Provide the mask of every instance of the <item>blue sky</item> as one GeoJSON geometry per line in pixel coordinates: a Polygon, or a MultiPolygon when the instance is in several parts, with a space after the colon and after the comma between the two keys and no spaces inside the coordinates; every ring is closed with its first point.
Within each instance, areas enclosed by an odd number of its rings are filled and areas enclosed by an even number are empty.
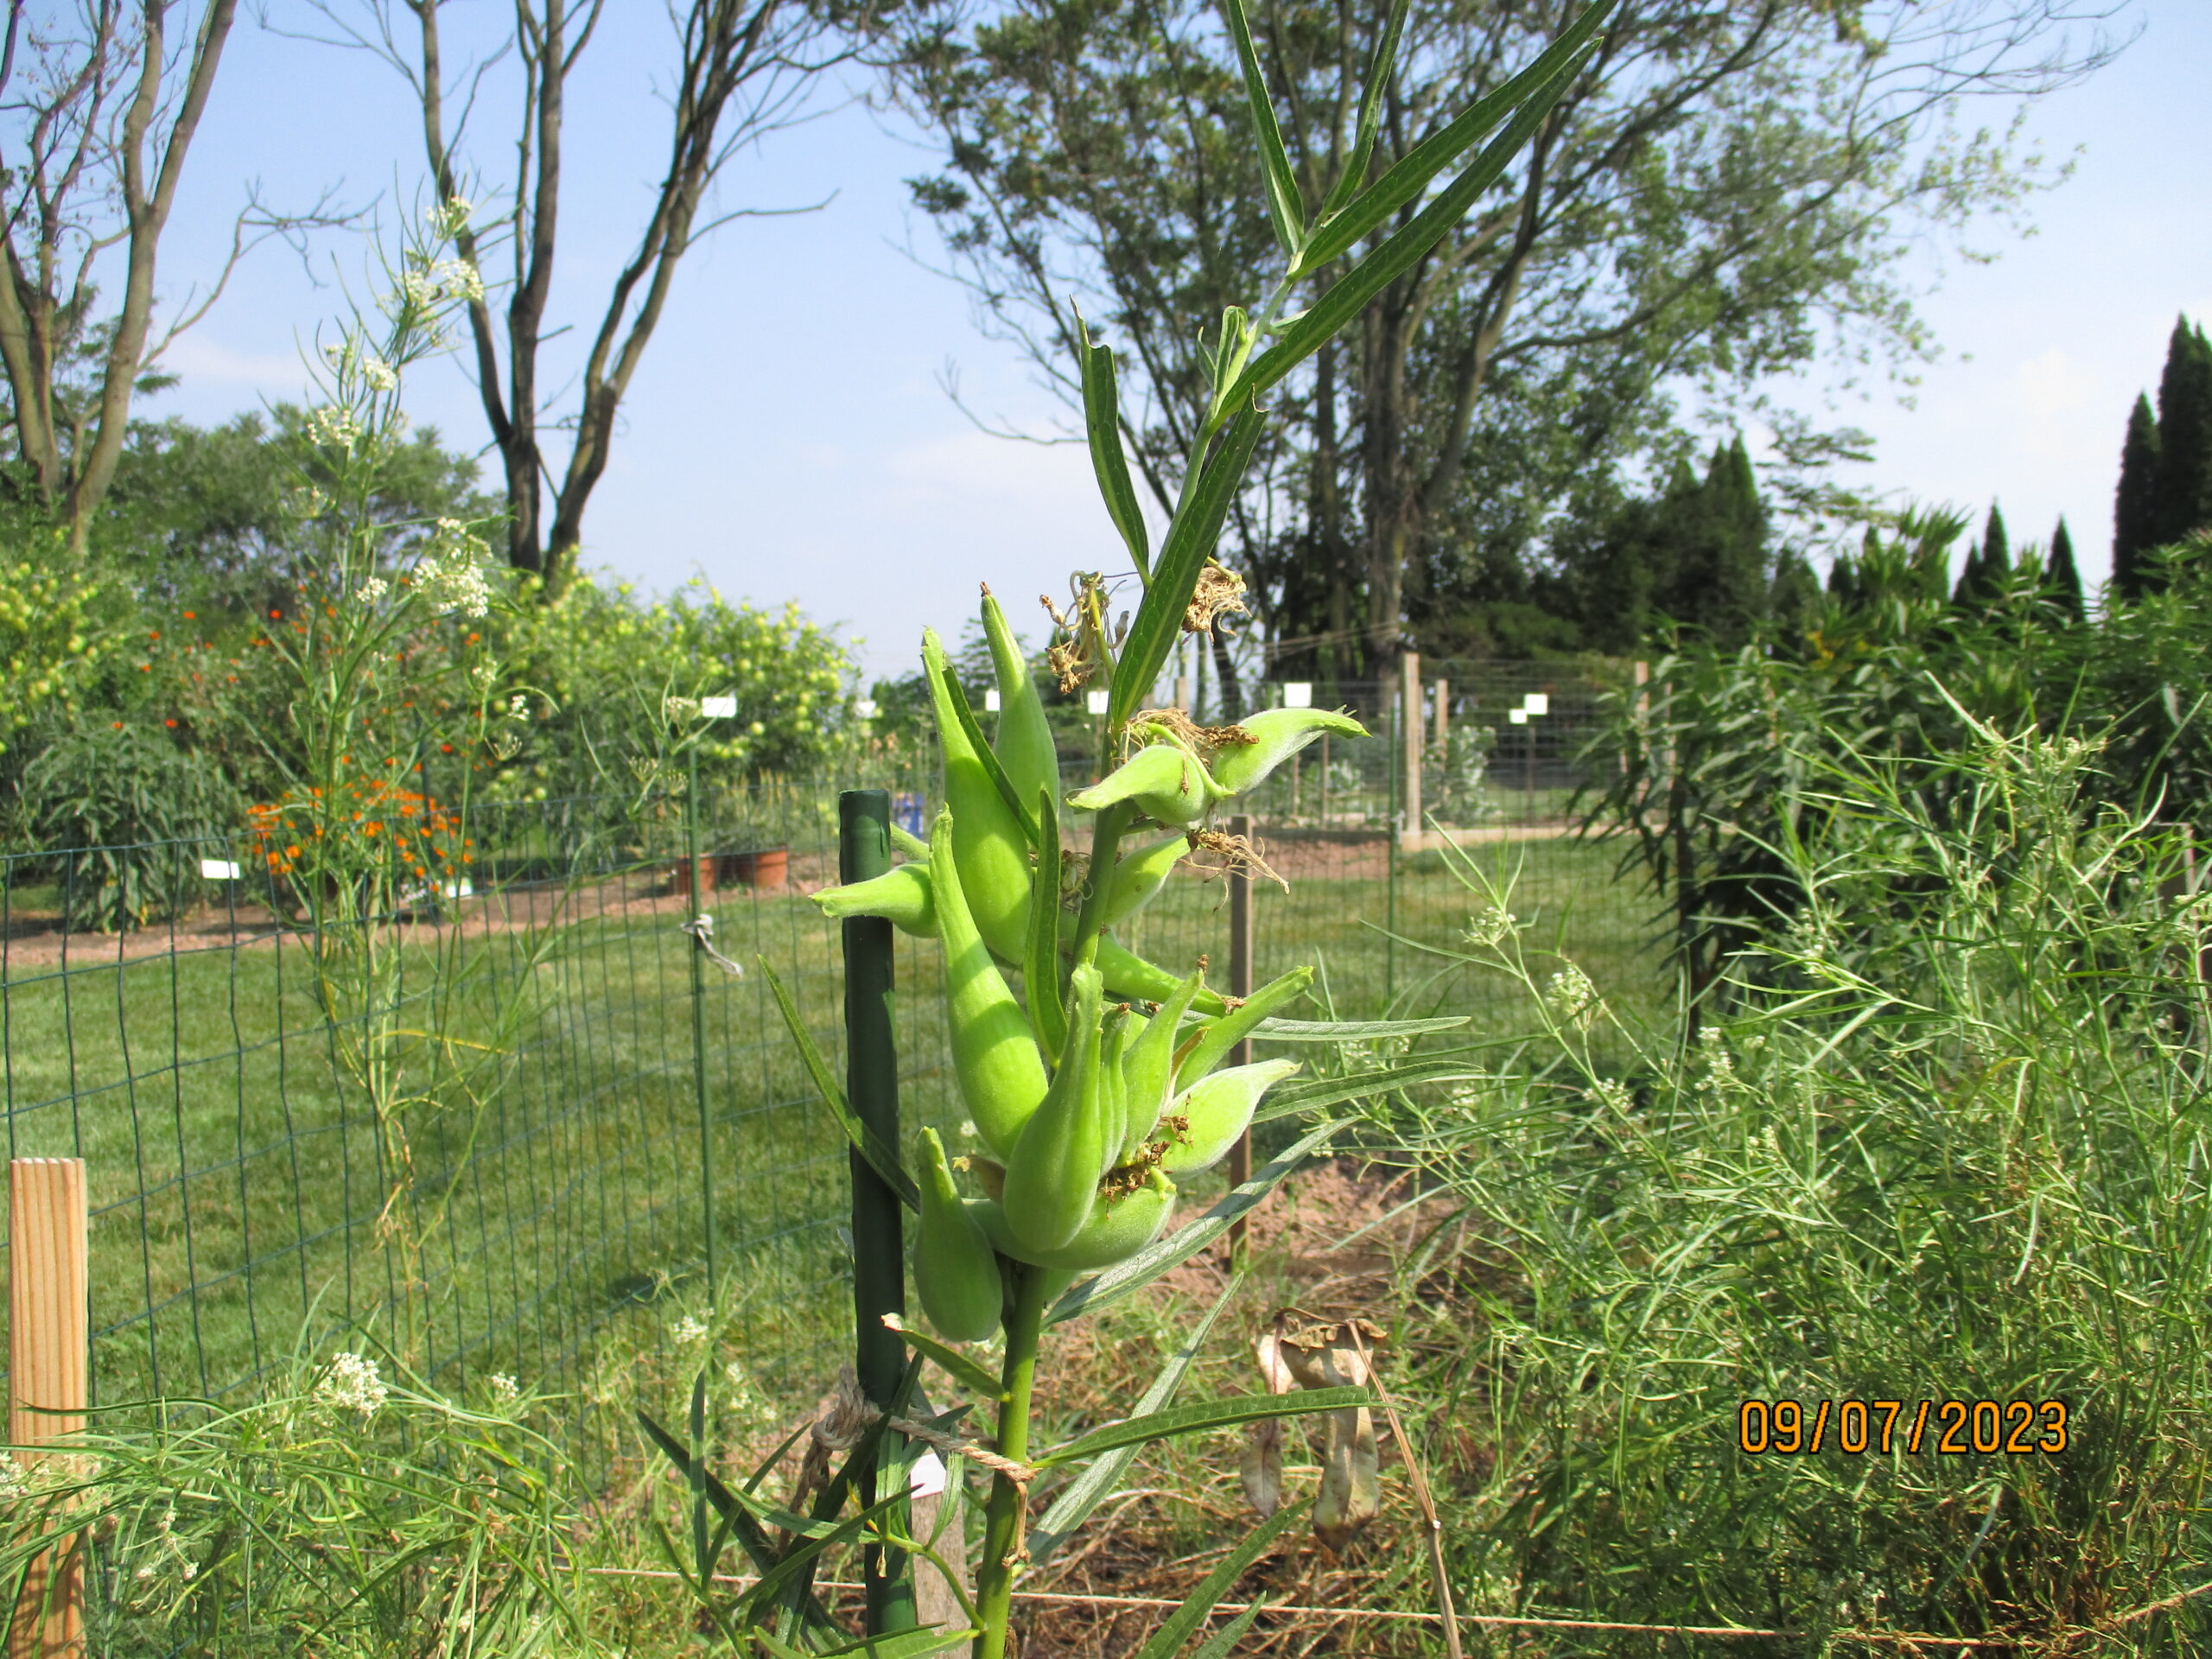
{"type": "MultiPolygon", "coordinates": [[[[1059,413],[1013,352],[976,333],[963,292],[910,257],[906,238],[928,254],[931,231],[909,215],[903,179],[931,167],[931,154],[852,106],[777,136],[731,164],[723,207],[775,207],[835,198],[818,213],[738,219],[691,254],[626,407],[624,427],[587,518],[587,563],[661,588],[702,572],[728,596],[802,607],[862,639],[861,658],[876,672],[903,669],[925,623],[956,630],[982,579],[1029,616],[1033,594],[1059,589],[1068,569],[1121,565],[1080,447],[1015,443],[976,431],[938,383],[952,362],[969,404],[1008,423],[1044,430],[1059,413]]],[[[1834,417],[1874,433],[1879,456],[1860,482],[1981,511],[2001,499],[2015,541],[2044,538],[2063,511],[2093,579],[2106,567],[2120,437],[2131,399],[2154,384],[2175,313],[2212,318],[2212,107],[2201,88],[2212,56],[2212,6],[2204,0],[2139,0],[2143,37],[2100,76],[2042,105],[2030,130],[2052,155],[2080,154],[2073,180],[2030,208],[2037,232],[2023,239],[1991,223],[1969,238],[1993,264],[1916,251],[1909,267],[1944,354],[1903,408],[1897,387],[1837,403],[1834,417]]],[[[286,36],[243,19],[188,170],[161,278],[168,296],[218,269],[234,207],[250,179],[276,205],[302,205],[334,183],[355,204],[381,195],[385,213],[416,200],[420,174],[417,118],[397,77],[365,55],[286,36]]],[[[565,233],[553,308],[585,331],[644,210],[662,121],[649,82],[666,26],[658,7],[617,0],[573,97],[565,233]]],[[[302,391],[302,351],[345,303],[333,276],[366,291],[360,243],[334,235],[317,245],[318,289],[287,252],[264,247],[169,360],[184,384],[143,408],[210,422],[302,391]]],[[[428,370],[410,386],[410,411],[467,448],[481,442],[481,416],[456,365],[428,370]]],[[[300,30],[317,21],[294,0],[271,0],[271,21],[300,30]]],[[[483,156],[501,159],[488,108],[483,156]]]]}

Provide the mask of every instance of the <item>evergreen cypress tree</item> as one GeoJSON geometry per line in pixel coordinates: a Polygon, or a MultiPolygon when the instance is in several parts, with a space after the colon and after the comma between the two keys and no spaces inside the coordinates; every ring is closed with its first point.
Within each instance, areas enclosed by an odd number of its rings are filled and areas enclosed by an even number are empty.
{"type": "Polygon", "coordinates": [[[1977,611],[1982,608],[1984,592],[1982,579],[1982,550],[1980,542],[1969,545],[1964,563],[1951,596],[1953,607],[1962,611],[1977,611]]]}
{"type": "Polygon", "coordinates": [[[2044,567],[2044,587],[2050,601],[2073,623],[2083,620],[2085,610],[2082,581],[2067,525],[2062,514],[2056,529],[2044,567]]]}
{"type": "Polygon", "coordinates": [[[1712,538],[1711,593],[1707,609],[1707,632],[1716,643],[1729,645],[1743,644],[1768,614],[1770,600],[1766,514],[1759,496],[1755,471],[1740,435],[1724,449],[1717,451],[1704,487],[1712,538]]]}
{"type": "Polygon", "coordinates": [[[2212,346],[2202,333],[2181,319],[2177,321],[2158,391],[2159,460],[2151,495],[2151,546],[2166,546],[2180,542],[2187,533],[2212,521],[2212,346]]]}
{"type": "Polygon", "coordinates": [[[1768,605],[1782,648],[1794,653],[1802,648],[1819,620],[1821,588],[1808,563],[1800,553],[1792,550],[1784,551],[1777,559],[1768,605]]]}
{"type": "Polygon", "coordinates": [[[2115,500],[2112,578],[2119,596],[2130,601],[2141,596],[2142,588],[2141,554],[2153,544],[2153,491],[2158,481],[2162,446],[2158,425],[2147,397],[2139,394],[2129,416],[2115,500]]]}

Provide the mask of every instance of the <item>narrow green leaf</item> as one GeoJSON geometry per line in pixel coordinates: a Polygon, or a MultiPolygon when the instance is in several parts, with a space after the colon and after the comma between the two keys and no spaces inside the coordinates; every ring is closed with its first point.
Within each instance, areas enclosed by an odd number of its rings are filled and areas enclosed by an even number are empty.
{"type": "Polygon", "coordinates": [[[1192,1659],[1230,1659],[1238,1643],[1255,1622],[1266,1604],[1255,1602],[1249,1605],[1229,1624],[1215,1632],[1193,1653],[1192,1659]]]}
{"type": "MultiPolygon", "coordinates": [[[[1616,0],[1595,0],[1535,62],[1411,149],[1380,179],[1317,227],[1300,263],[1300,272],[1309,272],[1343,255],[1370,231],[1418,197],[1428,182],[1489,132],[1510,111],[1533,99],[1538,102],[1540,117],[1566,85],[1567,67],[1611,10],[1616,0]]],[[[1368,111],[1364,99],[1361,116],[1363,141],[1372,149],[1368,111]]],[[[1377,97],[1376,84],[1370,80],[1366,98],[1377,97]]]]}
{"type": "MultiPolygon", "coordinates": [[[[777,1566],[778,1557],[776,1543],[718,1477],[707,1471],[703,1484],[709,1502],[729,1525],[758,1573],[766,1574],[777,1566]]],[[[645,1433],[688,1480],[690,1475],[691,1462],[687,1447],[640,1408],[635,1414],[645,1433]]],[[[836,1633],[839,1629],[816,1597],[808,1595],[801,1611],[809,1624],[836,1633]]]]}
{"type": "Polygon", "coordinates": [[[1134,1659],[1172,1659],[1237,1581],[1293,1523],[1305,1517],[1302,1506],[1285,1505],[1262,1524],[1188,1593],[1182,1604],[1153,1635],[1134,1659]]]}
{"type": "Polygon", "coordinates": [[[864,1656],[864,1659],[919,1659],[967,1644],[980,1632],[972,1627],[951,1632],[941,1626],[928,1627],[868,1637],[848,1645],[828,1649],[820,1659],[840,1659],[843,1656],[864,1656]]]}
{"type": "Polygon", "coordinates": [[[896,1150],[883,1141],[880,1135],[857,1117],[841,1086],[806,1029],[788,992],[765,955],[755,958],[801,1055],[802,1061],[817,1090],[850,1144],[897,1194],[909,1209],[918,1211],[919,1190],[901,1165],[896,1150]]]}
{"type": "Polygon", "coordinates": [[[1470,1023],[1468,1015],[1394,1020],[1349,1021],[1313,1021],[1277,1019],[1262,1020],[1253,1033],[1256,1039],[1281,1042],[1348,1043],[1416,1036],[1454,1029],[1470,1023]]]}
{"type": "Polygon", "coordinates": [[[1346,1077],[1316,1078],[1277,1087],[1264,1097],[1252,1121],[1256,1124],[1419,1084],[1469,1080],[1479,1075],[1460,1061],[1431,1061],[1346,1077]]]}
{"type": "Polygon", "coordinates": [[[1264,423],[1264,415],[1248,404],[1236,414],[1221,436],[1192,495],[1179,512],[1164,540],[1153,581],[1141,601],[1112,677],[1108,720],[1109,731],[1120,728],[1148,696],[1177,639],[1193,590],[1217,542],[1222,524],[1240,487],[1264,423]]]}
{"type": "Polygon", "coordinates": [[[1037,841],[1037,826],[994,749],[983,734],[958,678],[948,660],[938,670],[956,717],[995,785],[1033,846],[1037,841]]]}
{"type": "Polygon", "coordinates": [[[1305,238],[1305,219],[1298,188],[1253,42],[1242,0],[1224,0],[1223,8],[1242,66],[1249,106],[1262,154],[1269,213],[1278,242],[1290,259],[1295,260],[1305,238]]]}
{"type": "Polygon", "coordinates": [[[909,1327],[895,1314],[882,1315],[884,1325],[899,1334],[910,1347],[938,1365],[949,1377],[988,1401],[997,1401],[1002,1394],[1002,1383],[979,1363],[934,1338],[909,1327]]]}
{"type": "Polygon", "coordinates": [[[1363,88],[1352,152],[1316,218],[1325,225],[1361,191],[1372,156],[1385,96],[1395,69],[1396,54],[1411,0],[1395,0],[1383,34],[1370,60],[1363,88]]]}
{"type": "Polygon", "coordinates": [[[828,1532],[793,1544],[785,1554],[738,1599],[747,1623],[775,1603],[780,1594],[811,1569],[814,1560],[828,1550],[855,1540],[872,1524],[908,1503],[908,1494],[902,1489],[831,1528],[828,1532]]]}
{"type": "Polygon", "coordinates": [[[1023,966],[1024,997],[1031,1020],[1049,1063],[1057,1066],[1066,1038],[1065,987],[1060,953],[1061,845],[1057,800],[1052,789],[1039,785],[1038,861],[1033,880],[1031,912],[1023,966]]]}
{"type": "Polygon", "coordinates": [[[1048,1310],[1047,1321],[1054,1324],[1095,1311],[1126,1297],[1211,1244],[1237,1217],[1248,1211],[1344,1125],[1333,1121],[1319,1126],[1222,1198],[1202,1216],[1123,1262],[1073,1286],[1048,1310]]]}
{"type": "Polygon", "coordinates": [[[1039,1468],[1079,1461],[1122,1446],[1136,1445],[1268,1419],[1374,1404],[1374,1395],[1363,1387],[1342,1387],[1322,1389],[1299,1389],[1285,1395],[1252,1394],[1217,1401],[1191,1402],[1099,1427],[1034,1459],[1039,1468]]]}
{"type": "Polygon", "coordinates": [[[1078,317],[1080,360],[1086,434],[1096,478],[1109,515],[1128,547],[1141,582],[1148,586],[1151,575],[1148,536],[1129,474],[1119,423],[1117,382],[1111,348],[1090,342],[1087,325],[1078,317]]]}
{"type": "Polygon", "coordinates": [[[1341,330],[1381,290],[1441,242],[1503,173],[1547,114],[1572,77],[1563,73],[1520,109],[1509,126],[1458,179],[1403,226],[1366,255],[1325,293],[1278,341],[1249,364],[1234,389],[1236,397],[1257,398],[1341,330]]]}
{"type": "MultiPolygon", "coordinates": [[[[1026,1544],[1033,1567],[1039,1566],[1084,1523],[1121,1478],[1140,1450],[1134,1445],[1099,1457],[1058,1495],[1045,1516],[1031,1529],[1026,1544]]],[[[1137,1404],[1135,1414],[1142,1416],[1167,1408],[1224,1310],[1243,1284],[1245,1274],[1236,1274],[1154,1378],[1137,1404]]]]}

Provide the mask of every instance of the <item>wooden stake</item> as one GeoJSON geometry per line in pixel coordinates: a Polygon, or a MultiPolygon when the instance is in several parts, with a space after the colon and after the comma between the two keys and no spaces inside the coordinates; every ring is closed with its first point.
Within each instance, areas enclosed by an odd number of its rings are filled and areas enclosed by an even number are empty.
{"type": "MultiPolygon", "coordinates": [[[[1253,988],[1254,932],[1251,876],[1248,868],[1238,862],[1229,874],[1230,941],[1229,994],[1235,998],[1249,997],[1253,988]]],[[[1232,1147],[1228,1159],[1228,1178],[1232,1187],[1243,1184],[1250,1175],[1250,1143],[1249,1128],[1232,1147]]],[[[1245,1218],[1242,1215],[1231,1223],[1230,1234],[1232,1258],[1241,1256],[1245,1246],[1245,1218]]],[[[1229,832],[1232,837],[1249,839],[1252,832],[1252,817],[1239,813],[1230,819],[1229,832]]],[[[1251,1064],[1253,1046],[1249,1037],[1236,1044],[1229,1058],[1231,1066],[1251,1064]]]]}
{"type": "MultiPolygon", "coordinates": [[[[10,1438],[18,1447],[82,1432],[88,1400],[89,1340],[88,1215],[84,1160],[78,1159],[18,1159],[10,1163],[10,1438]]],[[[81,1541],[73,1538],[54,1555],[41,1557],[29,1567],[9,1630],[8,1659],[79,1659],[84,1652],[81,1541]]],[[[16,1458],[28,1469],[44,1460],[41,1453],[17,1452],[16,1458]]]]}

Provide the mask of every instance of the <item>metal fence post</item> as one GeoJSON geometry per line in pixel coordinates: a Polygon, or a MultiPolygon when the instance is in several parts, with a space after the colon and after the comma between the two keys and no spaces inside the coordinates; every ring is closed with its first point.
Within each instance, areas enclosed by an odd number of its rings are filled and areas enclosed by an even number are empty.
{"type": "MultiPolygon", "coordinates": [[[[88,1399],[89,1343],[88,1217],[85,1165],[81,1159],[17,1159],[10,1162],[10,1438],[19,1447],[82,1431],[88,1399]]],[[[84,1650],[81,1539],[75,1539],[29,1564],[10,1621],[7,1649],[10,1659],[79,1659],[84,1650]]],[[[39,1454],[16,1453],[27,1464],[39,1454]]]]}
{"type": "MultiPolygon", "coordinates": [[[[884,1314],[905,1314],[903,1223],[899,1197],[856,1151],[850,1154],[856,1377],[864,1396],[880,1411],[892,1411],[906,1364],[905,1344],[882,1323],[884,1314]]],[[[891,923],[880,918],[849,918],[842,922],[849,1096],[855,1114],[891,1147],[901,1146],[893,1009],[894,950],[891,923]]],[[[890,796],[882,790],[848,790],[839,795],[839,874],[842,883],[869,880],[890,869],[890,796]]],[[[913,1629],[917,1618],[911,1560],[903,1552],[870,1547],[863,1554],[868,1635],[913,1629]]],[[[877,1501],[879,1471],[904,1483],[907,1466],[906,1439],[886,1427],[874,1468],[861,1473],[862,1506],[877,1501]]],[[[903,1532],[908,1518],[901,1510],[891,1520],[903,1532]]]]}
{"type": "Polygon", "coordinates": [[[1395,961],[1402,825],[1400,780],[1402,759],[1400,721],[1403,718],[1402,698],[1391,703],[1390,752],[1389,760],[1389,796],[1387,830],[1387,860],[1385,953],[1385,1008],[1395,1002],[1395,961]]]}

